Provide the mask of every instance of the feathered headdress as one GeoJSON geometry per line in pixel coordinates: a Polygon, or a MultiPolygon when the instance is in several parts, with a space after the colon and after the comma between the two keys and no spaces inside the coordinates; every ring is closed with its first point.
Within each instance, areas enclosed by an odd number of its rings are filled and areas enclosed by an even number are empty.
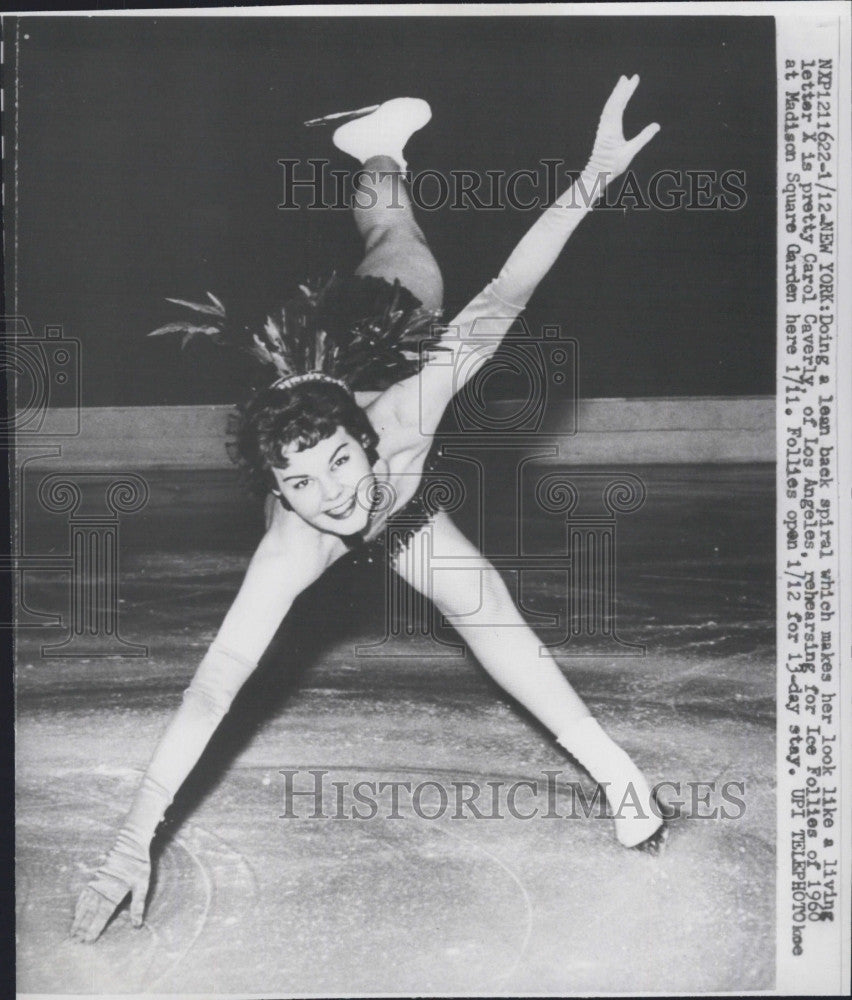
{"type": "Polygon", "coordinates": [[[393,284],[376,277],[340,278],[335,275],[315,287],[299,285],[299,293],[268,318],[261,330],[239,332],[229,328],[224,303],[208,291],[209,302],[195,303],[179,299],[167,300],[196,314],[192,319],[168,323],[149,335],[181,334],[183,347],[199,337],[217,344],[246,350],[275,376],[274,386],[289,386],[312,380],[334,381],[352,391],[364,389],[381,390],[418,372],[431,351],[441,350],[439,315],[427,309],[397,280],[393,284]]]}

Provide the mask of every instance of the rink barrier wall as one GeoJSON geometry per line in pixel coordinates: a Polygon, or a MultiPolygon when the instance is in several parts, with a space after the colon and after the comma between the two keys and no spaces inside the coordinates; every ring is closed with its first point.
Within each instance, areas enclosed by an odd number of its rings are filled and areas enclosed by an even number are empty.
{"type": "MultiPolygon", "coordinates": [[[[563,427],[558,461],[577,465],[662,463],[666,464],[774,462],[775,458],[775,396],[756,397],[700,397],[588,399],[580,402],[576,435],[568,423],[563,427]]],[[[121,407],[94,407],[81,409],[78,435],[53,437],[48,433],[28,433],[18,436],[21,444],[60,446],[61,455],[37,459],[28,448],[19,449],[20,458],[30,457],[30,467],[89,469],[134,469],[157,468],[216,469],[230,466],[224,447],[226,420],[233,407],[222,405],[199,406],[121,407]]],[[[52,421],[44,423],[47,432],[52,421]]]]}

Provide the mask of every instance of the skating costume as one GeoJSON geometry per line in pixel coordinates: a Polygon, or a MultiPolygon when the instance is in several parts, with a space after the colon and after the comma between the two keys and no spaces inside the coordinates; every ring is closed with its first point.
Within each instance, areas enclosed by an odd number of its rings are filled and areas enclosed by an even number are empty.
{"type": "MultiPolygon", "coordinates": [[[[435,329],[437,313],[420,308],[420,299],[395,281],[392,252],[372,273],[301,288],[300,294],[269,318],[264,330],[252,333],[248,347],[258,360],[272,366],[279,377],[271,388],[293,386],[310,379],[335,382],[351,392],[361,388],[385,388],[422,370],[443,347],[435,329]]],[[[184,695],[183,703],[157,747],[116,845],[90,886],[100,895],[119,902],[129,886],[140,885],[151,839],[165,811],[256,663],[238,649],[228,648],[217,640],[209,649],[184,695]]],[[[614,173],[609,157],[619,142],[605,126],[608,114],[619,116],[636,82],[622,78],[602,117],[593,155],[578,181],[543,214],[521,240],[497,277],[448,324],[456,352],[452,360],[485,360],[489,352],[476,342],[476,334],[486,322],[488,342],[495,349],[559,254],[570,235],[603,191],[600,178],[614,173]]],[[[640,772],[590,717],[583,717],[554,735],[594,776],[618,790],[633,787],[647,803],[649,790],[640,772]]],[[[399,125],[391,101],[376,112],[376,122],[385,124],[378,145],[369,129],[346,125],[335,134],[335,145],[363,161],[390,153],[395,164],[403,164],[401,151],[412,128],[399,125]]],[[[388,545],[391,558],[411,535],[422,529],[434,513],[422,482],[414,496],[390,517],[379,537],[359,546],[366,555],[388,545]]],[[[178,303],[193,310],[194,320],[169,324],[157,333],[182,333],[185,341],[201,335],[220,343],[228,340],[224,304],[208,293],[209,303],[178,303]]],[[[627,846],[639,845],[661,829],[658,819],[616,819],[617,838],[627,846]]],[[[428,104],[418,102],[419,126],[428,120],[428,104]]],[[[377,228],[377,255],[387,242],[377,228]]],[[[419,230],[410,229],[409,237],[420,240],[419,230]]]]}
{"type": "MultiPolygon", "coordinates": [[[[299,294],[282,305],[267,321],[263,330],[251,336],[229,329],[223,305],[212,295],[209,303],[175,302],[198,313],[199,321],[167,324],[154,333],[182,333],[185,343],[197,337],[247,350],[260,364],[260,382],[271,368],[282,375],[276,382],[284,387],[315,377],[343,383],[351,391],[380,391],[419,372],[424,364],[442,352],[442,334],[449,329],[455,339],[482,332],[487,339],[473,340],[480,362],[493,352],[522,309],[529,292],[529,269],[520,267],[514,253],[498,277],[482,290],[447,326],[441,325],[439,313],[423,308],[416,296],[401,285],[373,276],[332,277],[324,282],[300,286],[299,294]]],[[[392,512],[377,537],[367,541],[357,537],[343,538],[356,560],[371,559],[386,546],[391,559],[441,509],[439,489],[429,489],[438,474],[434,450],[424,466],[424,476],[411,499],[400,510],[392,512]]],[[[268,475],[257,469],[257,463],[247,460],[240,442],[245,412],[242,408],[230,416],[226,449],[249,487],[263,497],[269,490],[268,475]]]]}
{"type": "MultiPolygon", "coordinates": [[[[334,278],[318,287],[302,286],[298,295],[269,317],[263,330],[252,333],[247,349],[262,363],[273,368],[285,385],[307,378],[319,378],[340,383],[352,390],[392,384],[417,372],[442,350],[435,312],[420,308],[419,300],[400,286],[372,276],[349,279],[334,278]],[[341,302],[373,302],[377,311],[352,323],[341,302]]],[[[516,247],[499,274],[446,326],[456,343],[471,344],[482,361],[499,346],[499,338],[507,332],[591,204],[580,209],[568,191],[538,219],[516,247]],[[477,342],[476,333],[486,324],[487,340],[477,342]]],[[[164,808],[197,758],[193,742],[183,743],[181,713],[187,715],[189,729],[209,737],[254,666],[238,652],[214,643],[186,692],[183,707],[157,751],[148,772],[147,793],[164,808]]],[[[194,320],[169,324],[154,333],[181,333],[184,341],[203,336],[219,343],[239,344],[239,336],[228,330],[224,305],[208,292],[209,303],[175,302],[195,312],[194,320]]],[[[411,499],[389,518],[390,533],[386,530],[362,547],[378,552],[389,537],[392,554],[435,513],[424,496],[424,482],[411,499]]],[[[581,177],[587,191],[592,190],[598,174],[607,164],[591,161],[581,177]]]]}
{"type": "Polygon", "coordinates": [[[441,491],[433,488],[440,479],[437,456],[434,449],[427,458],[420,481],[413,496],[387,518],[376,536],[368,540],[359,534],[342,538],[349,550],[349,557],[354,563],[372,562],[384,557],[393,560],[415,535],[428,525],[436,513],[443,509],[440,497],[441,491]]]}

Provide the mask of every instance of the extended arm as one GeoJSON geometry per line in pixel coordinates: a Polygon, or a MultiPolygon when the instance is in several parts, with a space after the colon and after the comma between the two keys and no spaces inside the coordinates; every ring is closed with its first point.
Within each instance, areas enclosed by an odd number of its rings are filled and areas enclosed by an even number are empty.
{"type": "Polygon", "coordinates": [[[198,761],[233,700],[251,673],[299,591],[311,580],[295,579],[290,566],[302,567],[301,577],[311,563],[293,558],[283,559],[281,536],[271,529],[265,536],[249,565],[244,582],[217,636],[197,670],[179,708],[159,742],[143,778],[130,811],[108,857],[79,898],[71,932],[79,941],[95,941],[119,904],[131,892],[131,919],[135,926],[141,926],[150,875],[150,845],[157,828],[173,798],[198,761]]]}
{"type": "Polygon", "coordinates": [[[420,423],[421,431],[433,433],[450,399],[498,348],[500,341],[524,307],[537,286],[556,260],[572,233],[602,195],[608,182],[625,170],[635,155],[659,130],[657,123],[649,125],[630,141],[624,139],[622,119],[625,108],[639,82],[638,76],[620,78],[603,110],[590,160],[578,179],[554,202],[518,243],[499,274],[451,323],[446,343],[452,351],[437,352],[421,372],[419,386],[402,382],[395,404],[397,414],[411,413],[420,423]],[[417,394],[417,399],[404,399],[405,391],[417,394]]]}

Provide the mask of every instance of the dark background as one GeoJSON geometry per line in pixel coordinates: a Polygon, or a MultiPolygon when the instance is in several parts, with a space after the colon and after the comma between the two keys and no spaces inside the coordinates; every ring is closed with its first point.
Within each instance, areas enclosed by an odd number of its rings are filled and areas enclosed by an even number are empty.
{"type": "MultiPolygon", "coordinates": [[[[633,164],[643,183],[657,170],[744,170],[748,200],[742,211],[603,211],[586,220],[536,294],[527,313],[532,329],[557,322],[580,343],[581,396],[730,395],[774,393],[775,307],[775,106],[774,24],[771,18],[689,17],[167,19],[169,18],[21,19],[6,31],[17,80],[17,310],[37,329],[54,322],[80,341],[83,401],[87,406],[231,402],[245,394],[238,365],[214,354],[180,355],[175,342],[145,339],[146,332],[176,315],[164,296],[197,298],[210,288],[234,311],[265,309],[307,275],[356,266],[360,247],[347,211],[278,210],[284,191],[278,158],[329,157],[331,170],[352,166],[330,143],[330,130],[303,128],[304,119],[408,94],[429,99],[435,117],[406,149],[411,169],[534,170],[542,157],[561,157],[571,169],[585,165],[602,105],[620,73],[639,73],[643,80],[625,118],[628,137],[654,119],[663,130],[633,164]]],[[[448,318],[489,280],[538,213],[530,211],[457,211],[445,207],[419,217],[445,275],[448,318]]]]}

